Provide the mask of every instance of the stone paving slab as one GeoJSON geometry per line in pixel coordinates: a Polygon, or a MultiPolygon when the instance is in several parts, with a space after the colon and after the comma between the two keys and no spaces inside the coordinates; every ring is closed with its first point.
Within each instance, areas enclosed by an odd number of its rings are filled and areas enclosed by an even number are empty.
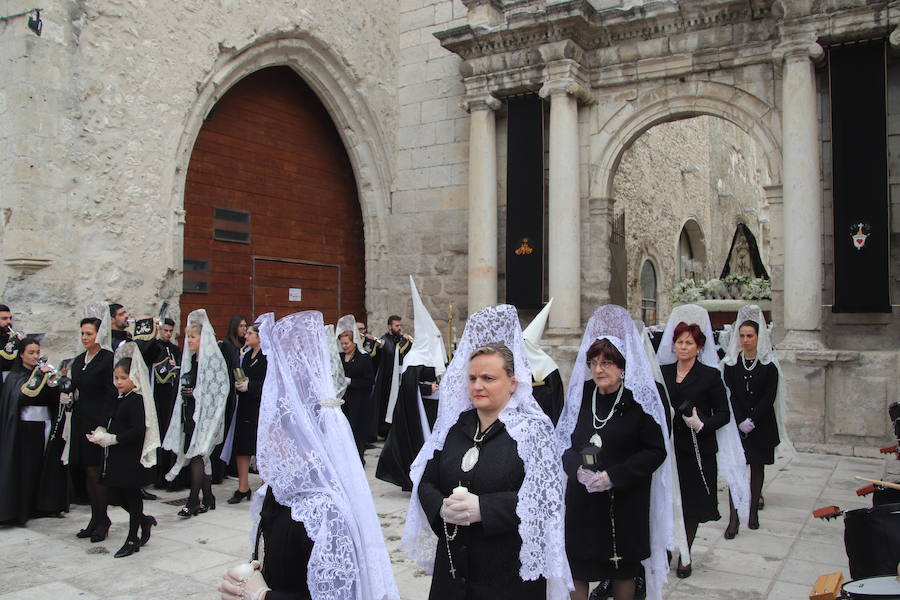
{"type": "MultiPolygon", "coordinates": [[[[187,493],[160,493],[161,501],[146,502],[145,513],[155,515],[159,521],[150,543],[134,556],[116,560],[111,555],[123,544],[127,529],[127,514],[117,507],[109,508],[113,522],[108,539],[96,545],[73,536],[89,519],[89,507],[77,506],[63,519],[34,519],[24,528],[0,527],[0,600],[99,600],[181,598],[217,598],[215,587],[225,569],[249,558],[249,502],[229,506],[226,501],[236,487],[235,479],[214,487],[218,509],[184,521],[175,516],[179,508],[161,502],[181,498],[187,493]]],[[[721,536],[727,523],[727,490],[720,481],[719,498],[723,519],[700,526],[694,548],[693,577],[679,581],[672,573],[665,597],[670,600],[693,598],[757,600],[804,600],[818,575],[839,570],[850,579],[843,544],[843,524],[840,519],[826,522],[812,518],[811,509],[834,503],[847,510],[871,505],[869,498],[856,497],[854,475],[881,478],[900,471],[899,461],[802,454],[768,468],[764,494],[768,505],[760,514],[761,528],[757,531],[741,531],[733,541],[721,536]]],[[[426,600],[431,579],[398,549],[410,494],[373,478],[378,449],[366,452],[368,474],[402,600],[426,600]]]]}

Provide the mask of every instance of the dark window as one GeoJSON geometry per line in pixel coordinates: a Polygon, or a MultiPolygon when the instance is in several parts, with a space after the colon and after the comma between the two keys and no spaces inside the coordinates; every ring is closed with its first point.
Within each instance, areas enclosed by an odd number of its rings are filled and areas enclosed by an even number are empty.
{"type": "Polygon", "coordinates": [[[183,263],[183,293],[209,293],[210,266],[209,261],[201,259],[184,258],[183,263]]]}
{"type": "Polygon", "coordinates": [[[251,222],[251,216],[250,212],[221,208],[214,208],[213,229],[213,239],[219,241],[241,243],[249,244],[251,240],[250,232],[251,222]]]}

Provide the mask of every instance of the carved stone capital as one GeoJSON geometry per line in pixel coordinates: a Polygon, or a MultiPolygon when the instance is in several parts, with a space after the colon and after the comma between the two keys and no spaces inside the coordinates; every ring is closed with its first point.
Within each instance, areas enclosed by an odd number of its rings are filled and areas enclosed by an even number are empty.
{"type": "Polygon", "coordinates": [[[889,36],[889,41],[890,45],[893,50],[900,50],[900,26],[896,26],[892,31],[889,36]]]}
{"type": "Polygon", "coordinates": [[[495,111],[501,108],[502,102],[490,93],[484,92],[482,93],[466,95],[461,102],[462,107],[469,113],[475,110],[491,110],[495,111]]]}
{"type": "Polygon", "coordinates": [[[773,50],[772,56],[776,64],[781,64],[787,60],[810,60],[817,62],[824,58],[824,48],[817,41],[817,33],[811,29],[800,31],[781,31],[780,40],[773,50]]]}
{"type": "Polygon", "coordinates": [[[571,95],[581,102],[587,104],[591,103],[595,100],[590,92],[586,77],[582,73],[582,69],[577,62],[568,59],[564,59],[547,64],[545,71],[545,81],[539,92],[541,99],[563,94],[571,95]]]}

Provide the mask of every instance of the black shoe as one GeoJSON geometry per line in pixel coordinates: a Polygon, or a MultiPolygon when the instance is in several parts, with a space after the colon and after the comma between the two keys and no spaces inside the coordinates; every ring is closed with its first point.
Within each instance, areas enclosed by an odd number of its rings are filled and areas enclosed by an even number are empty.
{"type": "Polygon", "coordinates": [[[758,514],[751,514],[748,521],[748,528],[752,530],[758,530],[760,525],[759,524],[758,514]]]}
{"type": "Polygon", "coordinates": [[[238,490],[227,500],[227,504],[236,504],[240,503],[243,499],[250,500],[251,496],[251,491],[247,490],[246,492],[242,492],[238,490]]]}
{"type": "Polygon", "coordinates": [[[104,524],[98,524],[94,529],[90,538],[91,543],[97,543],[105,540],[108,532],[111,522],[108,518],[104,524]]]}
{"type": "Polygon", "coordinates": [[[194,507],[190,507],[186,506],[182,507],[177,514],[178,517],[185,519],[195,516],[200,513],[202,505],[198,505],[194,507]]]}
{"type": "Polygon", "coordinates": [[[142,519],[140,530],[141,530],[140,541],[140,546],[144,546],[149,540],[151,536],[151,530],[152,526],[156,526],[158,524],[155,518],[156,517],[144,515],[142,519]]]}
{"type": "Polygon", "coordinates": [[[86,528],[80,530],[76,533],[76,537],[81,539],[90,538],[93,534],[93,532],[96,526],[94,520],[92,519],[86,528]]]}
{"type": "Polygon", "coordinates": [[[203,503],[198,507],[200,515],[207,512],[207,511],[216,509],[216,500],[214,496],[210,496],[209,498],[204,497],[203,503]]]}
{"type": "Polygon", "coordinates": [[[739,522],[730,522],[724,533],[724,538],[729,540],[735,538],[739,531],[739,522]]]}
{"type": "Polygon", "coordinates": [[[764,497],[760,494],[759,499],[757,505],[757,510],[763,510],[765,507],[765,501],[764,497]]]}
{"type": "Polygon", "coordinates": [[[158,500],[158,496],[145,490],[146,489],[140,489],[141,497],[144,500],[158,500]]]}
{"type": "Polygon", "coordinates": [[[126,557],[138,552],[140,549],[140,545],[139,541],[133,540],[126,540],[125,544],[114,554],[114,558],[126,557]]]}
{"type": "Polygon", "coordinates": [[[676,576],[681,579],[684,579],[690,577],[692,573],[692,565],[682,566],[679,560],[679,564],[676,570],[676,576]]]}

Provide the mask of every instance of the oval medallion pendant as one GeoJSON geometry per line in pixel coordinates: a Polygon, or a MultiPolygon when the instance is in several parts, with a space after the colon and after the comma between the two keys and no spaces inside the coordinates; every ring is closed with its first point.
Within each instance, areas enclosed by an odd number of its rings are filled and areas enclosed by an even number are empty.
{"type": "Polygon", "coordinates": [[[602,440],[599,434],[595,433],[589,440],[591,444],[598,448],[602,448],[602,440]]]}
{"type": "Polygon", "coordinates": [[[471,471],[478,462],[480,452],[478,446],[473,446],[463,456],[461,464],[461,469],[465,472],[471,471]]]}

